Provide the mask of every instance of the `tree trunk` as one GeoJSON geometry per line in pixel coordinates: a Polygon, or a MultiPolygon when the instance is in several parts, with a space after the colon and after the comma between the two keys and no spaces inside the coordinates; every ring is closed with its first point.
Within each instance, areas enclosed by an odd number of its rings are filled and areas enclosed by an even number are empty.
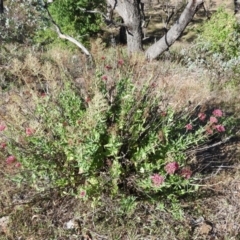
{"type": "Polygon", "coordinates": [[[189,0],[189,1],[186,7],[181,15],[179,19],[163,37],[157,42],[148,48],[145,54],[146,57],[150,60],[152,60],[156,58],[169,48],[180,36],[194,16],[195,12],[196,12],[198,7],[205,1],[203,0],[189,0]]]}
{"type": "Polygon", "coordinates": [[[143,35],[141,25],[141,19],[139,22],[139,19],[136,19],[135,23],[134,20],[131,23],[127,22],[127,26],[131,26],[127,28],[126,29],[127,37],[127,41],[128,53],[143,51],[142,41],[143,35]]]}
{"type": "Polygon", "coordinates": [[[1,15],[4,11],[4,9],[3,0],[0,0],[0,13],[1,15]]]}
{"type": "Polygon", "coordinates": [[[140,5],[140,0],[126,0],[122,1],[118,0],[107,0],[108,2],[112,7],[122,18],[124,22],[124,25],[126,29],[127,39],[128,53],[143,51],[142,38],[141,16],[139,3],[140,5]]]}
{"type": "Polygon", "coordinates": [[[141,20],[140,5],[139,6],[140,2],[135,0],[132,5],[131,13],[127,15],[129,15],[130,16],[123,20],[126,23],[127,27],[126,29],[127,33],[127,41],[128,53],[143,51],[142,40],[143,36],[141,24],[141,20]]]}

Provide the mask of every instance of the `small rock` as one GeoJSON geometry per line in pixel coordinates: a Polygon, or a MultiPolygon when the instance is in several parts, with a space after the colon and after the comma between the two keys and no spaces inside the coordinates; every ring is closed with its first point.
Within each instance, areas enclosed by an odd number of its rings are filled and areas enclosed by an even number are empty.
{"type": "Polygon", "coordinates": [[[7,226],[9,222],[9,216],[5,216],[5,217],[0,218],[0,233],[2,234],[6,234],[7,232],[7,226]]]}

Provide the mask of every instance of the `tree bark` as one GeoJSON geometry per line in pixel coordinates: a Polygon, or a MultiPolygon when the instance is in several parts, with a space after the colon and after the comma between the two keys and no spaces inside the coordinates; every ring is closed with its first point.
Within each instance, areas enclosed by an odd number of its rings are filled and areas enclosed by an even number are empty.
{"type": "Polygon", "coordinates": [[[122,18],[123,19],[125,28],[126,28],[127,40],[128,53],[143,51],[142,38],[141,16],[139,3],[140,5],[140,0],[123,0],[125,1],[117,0],[107,0],[110,5],[111,5],[112,9],[116,11],[122,18]]]}
{"type": "MultiPolygon", "coordinates": [[[[143,37],[141,25],[141,20],[139,24],[138,18],[134,24],[133,25],[133,21],[130,26],[126,28],[127,37],[127,41],[128,53],[143,51],[142,40],[143,37]]],[[[127,23],[127,26],[129,26],[129,23],[127,23]]]]}
{"type": "Polygon", "coordinates": [[[140,1],[138,1],[134,0],[132,4],[132,8],[131,10],[129,9],[131,11],[129,15],[130,16],[123,20],[127,26],[126,30],[127,32],[127,41],[128,53],[143,51],[142,40],[143,36],[141,22],[140,3],[140,1]]]}
{"type": "Polygon", "coordinates": [[[4,9],[3,0],[0,0],[0,14],[3,14],[4,13],[4,9]]]}
{"type": "Polygon", "coordinates": [[[169,48],[180,36],[194,16],[196,12],[198,7],[205,1],[203,0],[189,0],[189,1],[186,7],[181,15],[179,19],[161,39],[151,46],[149,47],[145,53],[145,55],[147,59],[152,60],[156,58],[169,48]]]}

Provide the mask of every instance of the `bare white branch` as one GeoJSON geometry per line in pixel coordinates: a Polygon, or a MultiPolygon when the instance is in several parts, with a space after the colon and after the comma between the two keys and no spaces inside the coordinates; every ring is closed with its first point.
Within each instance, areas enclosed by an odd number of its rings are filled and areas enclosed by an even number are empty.
{"type": "Polygon", "coordinates": [[[84,54],[87,55],[92,62],[92,56],[91,54],[86,47],[83,47],[85,46],[74,38],[68,35],[62,33],[60,28],[53,19],[47,7],[44,3],[43,1],[42,3],[46,10],[49,18],[50,18],[50,20],[54,26],[58,35],[59,38],[64,39],[65,39],[71,42],[81,49],[84,54]]]}
{"type": "Polygon", "coordinates": [[[54,22],[52,22],[54,26],[59,37],[59,38],[64,39],[65,39],[71,42],[77,46],[88,56],[92,58],[91,54],[90,53],[87,49],[87,48],[84,47],[83,44],[82,44],[78,41],[72,37],[68,35],[62,33],[58,25],[54,22]]]}

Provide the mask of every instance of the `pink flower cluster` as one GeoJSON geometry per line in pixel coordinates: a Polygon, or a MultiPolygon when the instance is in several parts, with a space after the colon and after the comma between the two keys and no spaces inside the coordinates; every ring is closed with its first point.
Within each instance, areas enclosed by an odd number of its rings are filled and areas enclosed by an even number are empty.
{"type": "Polygon", "coordinates": [[[212,116],[211,115],[209,122],[212,124],[219,122],[218,121],[218,119],[216,117],[212,116]]]}
{"type": "Polygon", "coordinates": [[[108,78],[106,75],[103,75],[102,78],[102,80],[106,81],[108,78]]]}
{"type": "Polygon", "coordinates": [[[201,111],[198,115],[198,118],[202,121],[204,121],[206,118],[206,114],[202,112],[201,111]]]}
{"type": "MultiPolygon", "coordinates": [[[[212,113],[212,116],[210,116],[208,123],[206,126],[206,131],[209,135],[213,134],[214,130],[218,131],[219,132],[225,132],[225,128],[222,124],[218,124],[218,118],[222,117],[223,115],[223,114],[222,110],[218,109],[214,109],[212,113]]],[[[198,117],[200,121],[204,121],[206,118],[206,114],[204,112],[200,112],[198,115],[198,117]]],[[[190,124],[188,124],[185,126],[187,130],[192,130],[190,124]]]]}
{"type": "Polygon", "coordinates": [[[164,177],[158,174],[153,174],[151,177],[152,182],[154,186],[159,187],[164,181],[164,177]]]}
{"type": "Polygon", "coordinates": [[[6,125],[2,123],[0,123],[0,131],[4,131],[6,129],[6,125]]]}
{"type": "Polygon", "coordinates": [[[1,149],[5,149],[7,145],[5,142],[1,142],[3,143],[0,143],[0,147],[1,149]]]}
{"type": "Polygon", "coordinates": [[[192,124],[187,124],[185,127],[187,131],[194,129],[193,128],[192,124]]]}
{"type": "Polygon", "coordinates": [[[121,66],[124,64],[124,61],[121,59],[118,60],[118,65],[121,66]]]}
{"type": "Polygon", "coordinates": [[[171,162],[167,164],[164,169],[165,169],[165,171],[169,174],[174,174],[179,168],[179,164],[176,162],[171,162]]]}
{"type": "Polygon", "coordinates": [[[188,179],[191,177],[192,173],[192,171],[188,168],[183,168],[182,170],[181,168],[180,174],[183,178],[188,179]]]}
{"type": "Polygon", "coordinates": [[[216,125],[215,128],[218,132],[225,132],[225,127],[224,126],[219,124],[220,125],[216,125]]]}
{"type": "Polygon", "coordinates": [[[9,165],[14,164],[12,163],[16,162],[15,165],[15,167],[19,168],[20,166],[21,168],[21,163],[15,161],[17,161],[17,160],[15,156],[11,155],[10,156],[6,158],[6,164],[9,165]]]}
{"type": "Polygon", "coordinates": [[[80,197],[84,198],[86,195],[86,191],[82,190],[80,193],[80,197]]]}
{"type": "Polygon", "coordinates": [[[6,162],[8,165],[11,164],[16,161],[16,160],[15,156],[11,155],[8,157],[7,156],[6,162]]]}
{"type": "Polygon", "coordinates": [[[192,173],[192,171],[191,170],[187,168],[182,168],[180,171],[180,167],[178,163],[176,162],[171,162],[167,164],[164,169],[165,169],[166,172],[170,175],[175,173],[179,170],[180,177],[181,176],[185,178],[188,179],[191,177],[192,173]]]}
{"type": "Polygon", "coordinates": [[[222,117],[223,116],[223,112],[219,109],[215,109],[212,114],[216,117],[222,117]]]}
{"type": "Polygon", "coordinates": [[[108,65],[105,66],[106,70],[111,70],[112,68],[112,66],[108,65]]]}
{"type": "MultiPolygon", "coordinates": [[[[164,168],[167,173],[167,174],[171,175],[176,173],[178,170],[178,174],[184,178],[187,179],[191,178],[192,172],[189,168],[183,168],[180,170],[179,164],[176,162],[171,162],[167,164],[166,164],[165,168],[164,168]]],[[[162,185],[165,179],[164,176],[158,175],[160,174],[155,173],[150,177],[152,182],[153,186],[158,187],[162,185]]]]}
{"type": "Polygon", "coordinates": [[[222,117],[223,115],[223,114],[222,110],[218,109],[214,109],[216,110],[212,110],[214,111],[212,112],[213,116],[211,116],[209,121],[209,125],[207,129],[207,133],[210,134],[212,134],[214,129],[218,131],[219,132],[225,132],[225,127],[223,125],[219,124],[217,124],[218,122],[218,118],[222,117]]]}
{"type": "Polygon", "coordinates": [[[29,136],[33,135],[35,132],[35,130],[31,128],[26,128],[25,132],[26,130],[26,135],[29,136]]]}

